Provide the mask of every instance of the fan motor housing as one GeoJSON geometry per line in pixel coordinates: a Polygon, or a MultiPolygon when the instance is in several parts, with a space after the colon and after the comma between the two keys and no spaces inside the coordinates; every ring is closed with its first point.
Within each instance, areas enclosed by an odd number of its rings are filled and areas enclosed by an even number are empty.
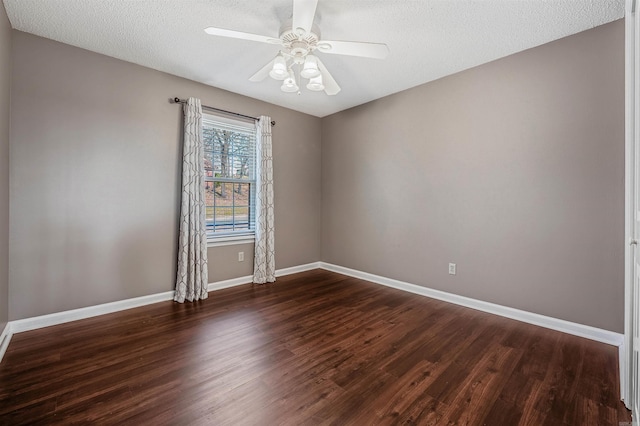
{"type": "Polygon", "coordinates": [[[320,38],[320,29],[315,25],[312,26],[311,32],[300,35],[292,28],[292,21],[288,20],[281,28],[279,37],[283,44],[283,46],[287,48],[293,56],[300,56],[304,57],[315,49],[320,38]]]}

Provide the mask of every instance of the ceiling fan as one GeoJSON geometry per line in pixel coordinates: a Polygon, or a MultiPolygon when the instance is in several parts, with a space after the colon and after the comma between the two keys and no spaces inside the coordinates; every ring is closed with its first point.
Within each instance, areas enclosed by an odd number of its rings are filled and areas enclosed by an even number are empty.
{"type": "Polygon", "coordinates": [[[336,95],[341,89],[322,62],[314,53],[318,51],[324,53],[383,59],[388,55],[389,50],[386,44],[348,41],[330,41],[320,39],[320,29],[313,24],[318,0],[293,0],[293,16],[281,26],[280,33],[278,38],[213,27],[209,27],[204,30],[207,34],[255,41],[282,46],[281,50],[274,59],[248,79],[254,82],[262,81],[268,75],[277,80],[283,81],[281,91],[300,94],[299,87],[302,78],[308,79],[307,88],[312,91],[320,91],[324,90],[327,95],[336,95]],[[298,76],[294,71],[295,66],[298,76]]]}

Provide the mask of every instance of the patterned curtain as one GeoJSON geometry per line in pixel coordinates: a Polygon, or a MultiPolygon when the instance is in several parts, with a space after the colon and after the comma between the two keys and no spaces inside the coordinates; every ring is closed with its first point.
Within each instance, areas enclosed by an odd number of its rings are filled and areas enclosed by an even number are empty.
{"type": "Polygon", "coordinates": [[[176,286],[174,300],[182,304],[185,300],[194,301],[208,298],[207,240],[206,235],[204,187],[204,150],[202,132],[202,113],[201,100],[190,97],[184,105],[184,129],[182,179],[182,199],[179,228],[178,264],[176,286]]]}
{"type": "Polygon", "coordinates": [[[254,260],[254,270],[253,283],[259,283],[275,282],[275,272],[274,218],[272,148],[271,117],[261,116],[258,125],[256,143],[257,158],[256,179],[257,192],[256,197],[255,253],[254,260]]]}

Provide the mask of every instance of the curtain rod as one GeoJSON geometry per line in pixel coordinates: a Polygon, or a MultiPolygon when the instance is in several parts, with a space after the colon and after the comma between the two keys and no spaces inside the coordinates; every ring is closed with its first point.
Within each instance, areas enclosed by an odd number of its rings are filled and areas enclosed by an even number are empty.
{"type": "MultiPolygon", "coordinates": [[[[259,120],[259,118],[242,114],[225,110],[217,108],[204,105],[202,105],[202,107],[208,109],[232,115],[241,117],[255,120],[259,120]]],[[[182,104],[186,103],[186,100],[183,100],[177,97],[172,98],[174,99],[170,99],[171,104],[172,103],[178,103],[182,104]]],[[[275,126],[276,122],[275,121],[271,121],[271,126],[275,126]]]]}

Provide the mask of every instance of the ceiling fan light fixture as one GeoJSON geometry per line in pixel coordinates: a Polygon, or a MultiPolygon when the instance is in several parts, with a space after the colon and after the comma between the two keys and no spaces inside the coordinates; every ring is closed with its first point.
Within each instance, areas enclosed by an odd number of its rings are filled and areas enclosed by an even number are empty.
{"type": "Polygon", "coordinates": [[[319,76],[320,72],[318,68],[317,58],[312,54],[306,56],[304,63],[303,68],[300,74],[303,77],[309,79],[319,76]]]}
{"type": "Polygon", "coordinates": [[[389,53],[388,45],[381,43],[346,41],[331,41],[321,39],[320,30],[318,26],[314,24],[318,0],[291,0],[293,4],[293,13],[291,18],[282,23],[278,37],[261,35],[215,27],[209,27],[205,29],[206,33],[215,36],[266,43],[280,46],[280,50],[276,57],[266,64],[250,77],[248,81],[257,82],[264,80],[268,75],[277,80],[282,81],[281,90],[285,92],[296,92],[301,95],[299,88],[304,82],[310,91],[323,91],[330,96],[334,96],[342,90],[320,58],[312,54],[318,52],[367,58],[385,59],[389,53]],[[290,68],[297,70],[295,76],[290,68]]]}
{"type": "Polygon", "coordinates": [[[275,58],[272,69],[269,74],[273,79],[278,80],[285,80],[289,75],[287,68],[286,61],[282,55],[279,55],[275,58]]]}
{"type": "Polygon", "coordinates": [[[311,78],[309,82],[306,87],[310,90],[313,91],[321,91],[325,89],[325,87],[322,80],[322,76],[320,73],[318,76],[311,78]]]}
{"type": "Polygon", "coordinates": [[[299,88],[295,80],[293,72],[290,70],[287,78],[285,78],[283,83],[281,87],[281,91],[289,93],[296,92],[300,89],[299,88]]]}

